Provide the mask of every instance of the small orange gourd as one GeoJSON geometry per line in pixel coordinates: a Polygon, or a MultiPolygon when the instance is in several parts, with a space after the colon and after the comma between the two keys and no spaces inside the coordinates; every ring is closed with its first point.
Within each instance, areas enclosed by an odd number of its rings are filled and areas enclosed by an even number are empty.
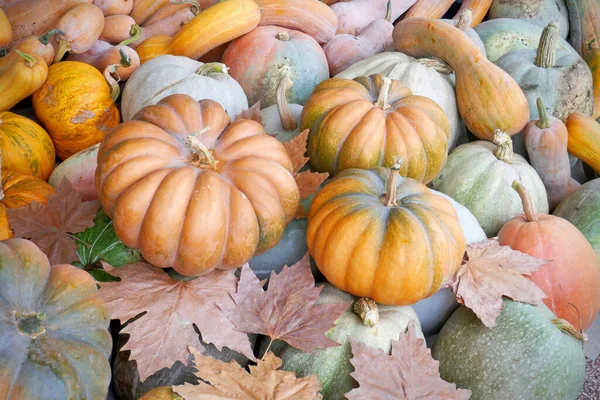
{"type": "Polygon", "coordinates": [[[62,59],[66,52],[71,52],[80,54],[88,50],[99,37],[102,32],[104,25],[104,16],[101,10],[92,4],[83,3],[71,9],[61,17],[58,23],[57,28],[62,32],[57,50],[56,51],[54,62],[58,62],[62,59]]]}
{"type": "Polygon", "coordinates": [[[143,24],[156,12],[162,7],[170,1],[168,0],[135,0],[133,6],[132,10],[129,14],[136,22],[139,26],[143,24]]]}
{"type": "Polygon", "coordinates": [[[419,0],[403,15],[403,19],[418,17],[427,18],[439,19],[447,12],[454,2],[454,0],[419,0]]]}
{"type": "Polygon", "coordinates": [[[27,54],[33,55],[37,55],[45,61],[48,66],[53,63],[55,52],[53,45],[50,43],[50,39],[55,35],[63,33],[56,29],[54,29],[39,36],[30,36],[14,44],[9,53],[4,57],[0,57],[0,73],[4,72],[12,62],[19,58],[18,54],[13,50],[17,49],[27,54]]]}
{"type": "Polygon", "coordinates": [[[48,67],[45,61],[37,55],[31,55],[24,53],[19,50],[14,50],[18,54],[18,58],[8,66],[6,70],[0,74],[0,111],[7,111],[40,88],[46,79],[48,72],[48,67]]]}
{"type": "Polygon", "coordinates": [[[79,61],[96,67],[99,71],[104,72],[110,65],[117,65],[116,72],[121,82],[127,80],[131,75],[140,65],[140,60],[139,56],[135,50],[125,45],[112,45],[109,43],[98,39],[89,50],[81,54],[75,54],[71,53],[67,58],[68,61],[79,61]]]}
{"type": "Polygon", "coordinates": [[[574,156],[580,159],[587,164],[600,175],[600,124],[595,120],[587,115],[577,112],[573,112],[567,119],[566,125],[568,132],[568,152],[574,156]]]}
{"type": "Polygon", "coordinates": [[[102,10],[102,11],[105,16],[118,15],[125,15],[129,14],[132,10],[134,4],[134,0],[94,0],[93,4],[102,10]]]}
{"type": "Polygon", "coordinates": [[[127,15],[111,15],[104,18],[104,27],[98,39],[111,43],[119,43],[131,38],[139,28],[134,19],[127,15]]]}

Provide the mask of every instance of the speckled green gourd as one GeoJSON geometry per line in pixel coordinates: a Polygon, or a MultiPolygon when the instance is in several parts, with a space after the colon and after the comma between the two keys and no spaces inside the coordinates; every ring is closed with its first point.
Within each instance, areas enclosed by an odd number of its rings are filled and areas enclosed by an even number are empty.
{"type": "Polygon", "coordinates": [[[581,342],[565,330],[571,325],[559,328],[551,321],[561,321],[545,306],[534,306],[505,299],[504,308],[497,320],[497,326],[491,329],[484,326],[472,311],[463,305],[451,316],[442,329],[432,348],[432,356],[440,362],[440,372],[442,379],[454,383],[460,388],[472,390],[471,400],[576,400],[582,387],[585,371],[585,359],[581,342]]]}
{"type": "MultiPolygon", "coordinates": [[[[377,305],[378,315],[378,323],[373,327],[366,326],[360,316],[355,313],[352,305],[336,320],[336,326],[327,332],[327,337],[338,342],[341,346],[322,349],[317,349],[310,353],[299,350],[281,341],[274,341],[269,350],[283,360],[282,369],[295,372],[297,376],[301,377],[312,374],[317,375],[322,384],[323,399],[343,399],[345,393],[358,386],[356,382],[349,374],[354,370],[349,361],[352,357],[351,348],[348,337],[373,347],[381,349],[389,354],[391,350],[391,340],[398,340],[401,334],[405,332],[409,322],[415,320],[418,336],[422,337],[419,321],[413,309],[405,306],[391,306],[377,305]]],[[[326,283],[316,304],[334,304],[347,302],[356,298],[326,283]]],[[[268,339],[261,342],[259,354],[263,355],[269,343],[268,339]]],[[[372,319],[372,313],[368,313],[364,318],[369,324],[372,319]]]]}
{"type": "Polygon", "coordinates": [[[495,236],[503,225],[512,218],[523,213],[522,203],[517,193],[511,187],[513,180],[520,180],[532,195],[537,209],[541,213],[548,213],[548,203],[546,190],[538,174],[527,162],[522,156],[513,153],[511,141],[507,134],[498,130],[494,136],[494,143],[483,141],[477,141],[459,146],[449,155],[447,163],[440,173],[432,182],[434,189],[448,195],[461,204],[468,208],[477,219],[487,236],[491,237],[495,236]]]}
{"type": "Polygon", "coordinates": [[[577,227],[584,235],[590,243],[600,258],[600,177],[584,184],[576,191],[563,199],[561,203],[558,205],[553,214],[567,220],[577,227]]]}

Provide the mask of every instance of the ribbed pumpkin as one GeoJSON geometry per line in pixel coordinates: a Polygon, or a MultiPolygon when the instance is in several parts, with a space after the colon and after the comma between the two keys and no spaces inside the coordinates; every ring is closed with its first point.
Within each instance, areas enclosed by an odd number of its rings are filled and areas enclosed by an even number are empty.
{"type": "Polygon", "coordinates": [[[196,101],[188,95],[171,95],[161,100],[157,105],[145,107],[133,119],[113,129],[100,146],[95,182],[104,211],[113,219],[116,234],[126,246],[139,249],[146,260],[158,267],[172,267],[182,275],[202,275],[216,268],[236,268],[247,262],[254,254],[268,250],[280,240],[286,224],[293,218],[299,204],[299,190],[292,174],[292,164],[282,144],[265,133],[261,125],[255,121],[240,119],[232,123],[221,105],[211,100],[196,101]]]}
{"type": "Polygon", "coordinates": [[[35,176],[43,180],[47,180],[54,167],[55,161],[55,150],[51,139],[46,131],[39,125],[30,119],[10,112],[0,112],[0,152],[2,156],[2,169],[14,171],[23,174],[35,176]]]}
{"type": "Polygon", "coordinates": [[[87,272],[69,265],[55,265],[51,267],[46,255],[30,241],[22,239],[11,239],[0,243],[0,308],[2,315],[0,322],[0,359],[0,398],[10,400],[106,399],[111,372],[108,360],[112,346],[111,337],[107,329],[110,321],[107,309],[98,295],[95,281],[87,272]]]}
{"type": "Polygon", "coordinates": [[[446,162],[450,132],[448,119],[442,109],[434,101],[422,96],[416,96],[401,82],[376,74],[368,77],[358,77],[353,80],[333,78],[319,84],[303,109],[301,130],[310,129],[308,148],[311,166],[319,172],[328,172],[334,175],[345,169],[352,168],[365,169],[380,166],[392,167],[395,157],[403,158],[402,175],[427,183],[435,177],[446,162]]]}
{"type": "Polygon", "coordinates": [[[94,67],[84,63],[75,61],[65,61],[50,66],[47,79],[38,91],[33,94],[32,101],[36,116],[43,124],[51,137],[54,144],[58,158],[62,160],[101,141],[109,129],[117,125],[120,120],[119,112],[111,95],[111,88],[102,74],[94,67]]]}
{"type": "Polygon", "coordinates": [[[276,88],[280,81],[287,76],[295,83],[286,96],[291,103],[303,104],[307,101],[317,84],[329,77],[329,69],[325,53],[315,39],[302,32],[275,26],[259,26],[251,32],[239,38],[232,41],[225,51],[221,61],[229,67],[229,74],[241,84],[248,98],[249,104],[253,104],[260,100],[262,107],[267,107],[276,103],[276,88]]]}
{"type": "Polygon", "coordinates": [[[547,195],[544,185],[536,171],[532,168],[522,156],[513,153],[510,137],[502,131],[497,131],[494,137],[494,144],[486,141],[477,141],[459,146],[450,154],[447,164],[442,171],[432,182],[433,188],[450,196],[468,208],[478,220],[488,237],[493,237],[508,220],[522,213],[522,205],[518,194],[510,188],[512,183],[515,179],[520,179],[533,195],[537,208],[543,212],[548,212],[548,204],[547,195]]]}
{"type": "Polygon", "coordinates": [[[379,303],[393,305],[409,305],[434,294],[460,267],[466,244],[456,212],[450,202],[435,193],[422,184],[412,179],[398,177],[399,161],[391,169],[377,168],[369,170],[351,169],[342,172],[317,193],[310,208],[308,219],[307,240],[308,248],[319,269],[331,284],[356,296],[368,297],[379,303]]]}
{"type": "Polygon", "coordinates": [[[583,234],[574,226],[566,220],[552,215],[538,213],[529,193],[519,181],[515,181],[512,186],[521,196],[525,213],[507,222],[498,233],[498,238],[501,245],[508,245],[512,248],[550,262],[532,274],[531,278],[548,296],[542,301],[559,317],[567,320],[578,330],[585,330],[589,328],[600,310],[600,260],[583,234]]]}

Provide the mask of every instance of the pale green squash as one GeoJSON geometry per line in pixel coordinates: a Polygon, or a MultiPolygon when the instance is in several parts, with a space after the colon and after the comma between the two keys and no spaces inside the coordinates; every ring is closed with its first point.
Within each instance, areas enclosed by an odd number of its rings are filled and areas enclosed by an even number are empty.
{"type": "Polygon", "coordinates": [[[544,305],[534,306],[505,299],[504,308],[497,320],[497,327],[490,329],[483,325],[473,312],[463,305],[450,317],[439,334],[432,348],[432,356],[440,362],[440,376],[446,381],[455,383],[459,388],[472,390],[471,400],[576,400],[582,387],[585,371],[585,359],[581,342],[567,331],[566,321],[560,320],[544,305]]]}
{"type": "Polygon", "coordinates": [[[290,78],[286,76],[281,81],[277,87],[276,92],[276,103],[260,111],[262,119],[262,124],[267,133],[275,137],[281,142],[286,142],[294,138],[300,133],[300,120],[303,106],[298,104],[290,104],[287,99],[286,95],[288,90],[294,85],[290,78]]]}
{"type": "Polygon", "coordinates": [[[544,27],[549,23],[555,21],[560,24],[561,34],[562,39],[567,38],[569,31],[569,17],[567,8],[564,0],[494,0],[491,5],[486,18],[492,20],[498,18],[511,18],[523,20],[537,26],[544,27]]]}

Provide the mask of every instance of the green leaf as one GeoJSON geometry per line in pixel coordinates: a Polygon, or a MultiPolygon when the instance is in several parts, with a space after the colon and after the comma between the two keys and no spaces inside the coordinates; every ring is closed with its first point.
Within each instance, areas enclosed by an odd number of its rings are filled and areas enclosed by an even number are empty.
{"type": "Polygon", "coordinates": [[[95,264],[102,260],[115,267],[117,267],[127,264],[137,262],[142,260],[141,254],[137,251],[126,247],[118,238],[115,233],[112,220],[100,209],[97,213],[94,219],[94,226],[80,233],[73,234],[78,246],[77,253],[79,260],[72,264],[78,267],[88,269],[93,269],[95,264]]]}
{"type": "Polygon", "coordinates": [[[109,274],[109,273],[102,269],[93,269],[88,271],[97,282],[117,282],[121,281],[121,279],[112,275],[109,274]]]}

